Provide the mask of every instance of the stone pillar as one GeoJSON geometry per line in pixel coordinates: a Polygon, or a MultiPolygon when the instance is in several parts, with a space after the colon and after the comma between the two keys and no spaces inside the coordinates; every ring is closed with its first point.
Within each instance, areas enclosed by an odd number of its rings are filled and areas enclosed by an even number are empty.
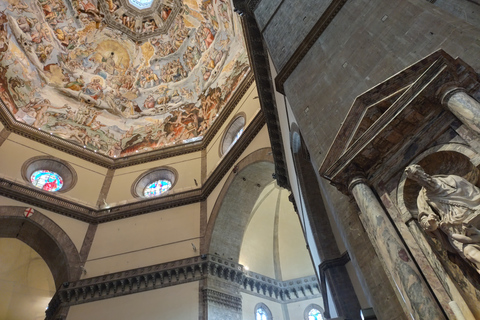
{"type": "Polygon", "coordinates": [[[202,301],[201,301],[203,313],[202,320],[223,320],[227,319],[232,320],[242,320],[242,300],[240,290],[240,283],[236,281],[230,281],[231,269],[224,265],[226,262],[219,259],[217,263],[209,263],[207,267],[207,276],[202,282],[201,286],[200,286],[202,301]]]}
{"type": "Polygon", "coordinates": [[[379,257],[383,262],[386,271],[393,284],[394,289],[396,289],[405,310],[411,318],[420,320],[427,319],[446,319],[445,315],[438,305],[421,274],[412,260],[399,236],[375,194],[367,184],[365,179],[360,177],[355,177],[350,181],[349,188],[354,197],[362,215],[361,219],[368,234],[376,250],[379,257]]]}
{"type": "Polygon", "coordinates": [[[480,134],[480,103],[461,89],[456,89],[448,91],[443,97],[442,101],[445,106],[464,124],[477,133],[480,134]]]}

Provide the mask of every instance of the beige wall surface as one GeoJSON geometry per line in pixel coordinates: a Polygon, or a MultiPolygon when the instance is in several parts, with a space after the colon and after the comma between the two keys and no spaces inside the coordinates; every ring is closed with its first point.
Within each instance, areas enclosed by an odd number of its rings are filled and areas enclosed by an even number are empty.
{"type": "Polygon", "coordinates": [[[96,204],[101,189],[104,181],[107,169],[67,154],[39,143],[38,143],[12,133],[0,148],[2,156],[0,158],[0,171],[3,176],[9,179],[28,185],[23,179],[21,170],[24,163],[31,158],[38,156],[54,156],[69,163],[74,169],[77,175],[77,183],[74,188],[65,193],[57,193],[59,196],[72,199],[78,202],[93,206],[96,204]]]}
{"type": "Polygon", "coordinates": [[[5,206],[18,206],[27,208],[31,207],[49,218],[65,231],[75,245],[78,251],[80,251],[88,228],[89,224],[75,219],[71,218],[40,208],[18,201],[4,197],[0,196],[0,205],[5,206]]]}
{"type": "Polygon", "coordinates": [[[219,163],[223,157],[220,156],[220,145],[223,139],[224,134],[231,122],[240,112],[244,113],[246,117],[246,121],[245,128],[248,126],[255,116],[260,109],[259,99],[254,98],[258,96],[255,84],[253,84],[247,91],[244,96],[237,105],[227,120],[224,122],[219,131],[207,147],[207,175],[210,175],[215,168],[219,163]]]}
{"type": "Polygon", "coordinates": [[[94,240],[85,267],[87,271],[86,278],[104,274],[190,257],[198,255],[198,252],[193,251],[192,243],[199,249],[200,223],[200,203],[193,204],[115,221],[98,225],[94,240]]]}
{"type": "Polygon", "coordinates": [[[167,166],[177,171],[178,175],[175,184],[168,194],[173,194],[198,188],[195,184],[194,179],[196,179],[199,184],[201,180],[201,160],[200,153],[198,152],[169,159],[151,163],[147,165],[135,166],[116,170],[113,178],[107,198],[107,203],[111,205],[134,200],[131,190],[132,186],[137,178],[147,171],[154,168],[167,166]]]}
{"type": "MultiPolygon", "coordinates": [[[[323,303],[321,298],[317,298],[319,299],[312,299],[291,303],[287,304],[288,311],[290,318],[290,319],[294,319],[303,320],[304,318],[304,314],[306,309],[310,304],[314,304],[318,305],[323,308],[323,303]]],[[[318,311],[322,312],[325,310],[320,310],[318,311]]]]}
{"type": "Polygon", "coordinates": [[[259,196],[257,201],[253,209],[253,215],[247,226],[244,235],[239,259],[239,263],[247,267],[251,271],[273,278],[275,278],[274,255],[274,229],[275,209],[278,193],[273,183],[266,186],[259,196]]]}
{"type": "Polygon", "coordinates": [[[199,307],[199,286],[198,281],[145,292],[132,294],[120,297],[71,306],[66,320],[105,320],[109,319],[116,320],[193,320],[198,319],[199,307]]]}
{"type": "Polygon", "coordinates": [[[282,280],[287,280],[314,275],[315,273],[309,253],[306,247],[306,243],[298,216],[293,209],[293,205],[288,199],[288,191],[283,189],[281,192],[282,194],[280,201],[280,210],[278,231],[279,247],[279,257],[282,275],[282,280]]]}
{"type": "Polygon", "coordinates": [[[11,320],[40,320],[45,318],[45,310],[49,303],[55,292],[55,286],[52,274],[44,260],[31,248],[20,240],[12,239],[0,238],[0,319],[11,320]]]}

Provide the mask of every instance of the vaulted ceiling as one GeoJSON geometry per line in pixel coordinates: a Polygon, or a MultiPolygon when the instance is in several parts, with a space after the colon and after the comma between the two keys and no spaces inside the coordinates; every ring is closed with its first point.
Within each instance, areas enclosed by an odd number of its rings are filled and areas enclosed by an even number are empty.
{"type": "Polygon", "coordinates": [[[241,26],[228,1],[174,0],[9,0],[0,2],[0,97],[2,102],[1,117],[6,127],[23,135],[79,153],[83,151],[98,162],[112,163],[118,160],[189,144],[201,144],[222,118],[222,111],[229,109],[228,105],[239,100],[235,95],[249,74],[250,69],[241,26]]]}

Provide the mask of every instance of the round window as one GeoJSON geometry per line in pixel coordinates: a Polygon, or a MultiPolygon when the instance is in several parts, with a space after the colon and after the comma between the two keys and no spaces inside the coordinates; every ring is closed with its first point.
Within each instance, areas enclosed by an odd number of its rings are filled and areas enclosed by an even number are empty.
{"type": "Polygon", "coordinates": [[[34,186],[45,191],[56,192],[65,192],[73,188],[77,180],[77,176],[73,167],[63,160],[47,156],[40,156],[29,159],[22,165],[22,176],[25,181],[29,182],[34,186]]]}
{"type": "Polygon", "coordinates": [[[159,168],[155,168],[144,173],[137,178],[133,184],[131,189],[132,195],[136,197],[151,198],[163,195],[173,188],[175,184],[177,176],[176,170],[172,168],[161,167],[159,168]]]}
{"type": "Polygon", "coordinates": [[[150,197],[154,197],[158,196],[171,189],[172,185],[171,181],[162,179],[149,184],[144,190],[144,196],[149,198],[150,197]]]}
{"type": "Polygon", "coordinates": [[[37,170],[32,174],[30,179],[33,185],[38,188],[48,191],[54,192],[60,190],[63,186],[63,180],[61,176],[55,172],[47,170],[37,170]]]}
{"type": "Polygon", "coordinates": [[[230,149],[238,140],[243,133],[245,124],[246,122],[245,117],[243,114],[236,117],[231,123],[228,127],[224,134],[220,148],[220,154],[223,155],[227,153],[230,149]]]}

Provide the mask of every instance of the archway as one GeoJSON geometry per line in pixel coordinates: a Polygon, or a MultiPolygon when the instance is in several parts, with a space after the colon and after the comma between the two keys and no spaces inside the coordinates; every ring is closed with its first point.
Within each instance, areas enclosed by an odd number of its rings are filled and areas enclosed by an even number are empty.
{"type": "Polygon", "coordinates": [[[270,148],[262,148],[250,154],[238,163],[228,178],[220,194],[212,211],[207,227],[206,234],[205,249],[204,253],[216,254],[233,260],[238,261],[244,232],[248,223],[253,207],[258,197],[265,186],[273,180],[274,166],[270,148]]]}
{"type": "Polygon", "coordinates": [[[56,288],[65,282],[76,280],[80,277],[81,271],[81,262],[79,254],[74,244],[67,234],[56,224],[50,219],[36,210],[26,218],[25,211],[29,208],[13,206],[0,206],[0,238],[15,238],[22,241],[38,253],[47,264],[53,276],[56,288]]]}
{"type": "Polygon", "coordinates": [[[41,256],[25,243],[15,238],[0,238],[0,319],[20,320],[22,319],[37,320],[41,320],[45,319],[45,311],[50,301],[56,290],[54,280],[49,268],[41,256]]]}

